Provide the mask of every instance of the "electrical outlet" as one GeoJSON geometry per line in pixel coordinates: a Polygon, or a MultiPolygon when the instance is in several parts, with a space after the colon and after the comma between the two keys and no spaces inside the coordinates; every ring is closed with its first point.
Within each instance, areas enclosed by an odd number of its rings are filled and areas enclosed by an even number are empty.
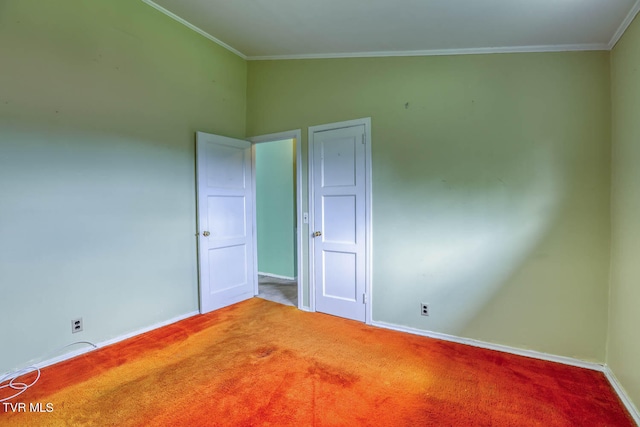
{"type": "Polygon", "coordinates": [[[421,315],[424,316],[429,316],[429,304],[425,303],[421,303],[421,315]]]}
{"type": "Polygon", "coordinates": [[[83,331],[83,322],[82,318],[76,318],[78,319],[74,319],[71,321],[72,325],[72,333],[77,333],[83,331]]]}

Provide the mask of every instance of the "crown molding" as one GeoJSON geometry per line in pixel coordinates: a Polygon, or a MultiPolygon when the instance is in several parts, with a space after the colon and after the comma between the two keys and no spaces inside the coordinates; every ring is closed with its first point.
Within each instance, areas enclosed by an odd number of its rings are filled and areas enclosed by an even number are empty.
{"type": "Polygon", "coordinates": [[[159,5],[152,0],[141,0],[141,1],[233,53],[243,59],[250,61],[318,59],[355,58],[396,57],[442,56],[483,54],[524,53],[535,53],[581,51],[611,51],[640,11],[640,0],[636,0],[633,6],[608,43],[604,44],[579,44],[557,45],[515,46],[480,48],[440,49],[401,51],[351,52],[339,53],[328,53],[306,54],[248,56],[203,30],[159,5]]]}
{"type": "Polygon", "coordinates": [[[224,48],[228,50],[238,56],[246,60],[248,59],[246,55],[227,44],[218,39],[210,34],[173,13],[152,1],[153,0],[141,0],[141,1],[157,10],[187,27],[224,48]]]}
{"type": "Polygon", "coordinates": [[[635,4],[633,6],[614,34],[612,38],[608,44],[608,50],[612,50],[620,39],[624,34],[628,27],[629,27],[640,10],[640,0],[636,0],[635,4]]]}
{"type": "Polygon", "coordinates": [[[406,51],[355,52],[347,53],[337,53],[315,54],[259,56],[249,56],[245,59],[251,61],[280,60],[313,59],[357,58],[390,57],[442,56],[459,55],[482,54],[525,53],[561,52],[572,51],[604,51],[609,50],[608,44],[574,44],[572,45],[552,45],[530,46],[518,46],[483,48],[453,49],[441,49],[406,51]]]}

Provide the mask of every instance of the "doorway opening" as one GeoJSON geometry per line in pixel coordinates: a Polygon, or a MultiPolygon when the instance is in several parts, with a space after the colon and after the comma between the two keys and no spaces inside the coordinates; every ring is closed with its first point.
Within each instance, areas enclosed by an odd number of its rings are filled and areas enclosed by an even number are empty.
{"type": "Polygon", "coordinates": [[[255,296],[282,304],[300,307],[302,302],[301,283],[300,243],[299,220],[300,215],[299,184],[300,130],[251,138],[253,154],[255,208],[256,258],[257,276],[255,296]]]}

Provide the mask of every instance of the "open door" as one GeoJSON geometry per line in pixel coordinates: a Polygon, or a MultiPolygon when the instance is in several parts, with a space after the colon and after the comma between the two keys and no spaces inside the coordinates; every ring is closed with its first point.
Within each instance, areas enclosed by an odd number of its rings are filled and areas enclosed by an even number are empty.
{"type": "Polygon", "coordinates": [[[198,240],[200,292],[200,313],[206,313],[253,297],[255,292],[255,282],[257,275],[255,268],[253,227],[254,201],[252,186],[252,151],[250,142],[201,132],[197,132],[196,162],[198,221],[198,240]]]}

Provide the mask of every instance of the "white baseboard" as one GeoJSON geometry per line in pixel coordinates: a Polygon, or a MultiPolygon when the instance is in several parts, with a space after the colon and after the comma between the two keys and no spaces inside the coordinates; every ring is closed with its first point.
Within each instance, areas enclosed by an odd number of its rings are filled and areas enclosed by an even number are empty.
{"type": "Polygon", "coordinates": [[[194,311],[170,319],[162,322],[157,323],[147,327],[122,335],[115,338],[98,343],[98,349],[133,337],[175,323],[200,314],[200,311],[194,311]]]}
{"type": "Polygon", "coordinates": [[[375,321],[370,324],[374,326],[442,340],[452,342],[523,356],[592,370],[602,372],[609,382],[638,426],[640,426],[640,412],[628,395],[608,365],[604,365],[593,362],[589,362],[574,358],[549,354],[531,350],[527,350],[465,338],[408,327],[375,321]]]}
{"type": "MultiPolygon", "coordinates": [[[[33,364],[28,366],[40,369],[74,358],[81,355],[116,343],[133,337],[180,321],[194,316],[200,314],[199,311],[194,311],[170,319],[165,321],[154,324],[120,336],[94,344],[87,341],[79,341],[78,344],[88,344],[90,347],[71,351],[61,355],[33,364]]],[[[7,379],[12,378],[8,375],[12,375],[15,371],[0,374],[0,379],[9,376],[7,379]]]]}
{"type": "Polygon", "coordinates": [[[374,321],[371,325],[387,329],[419,335],[472,346],[492,350],[558,363],[597,371],[604,372],[604,365],[593,362],[589,362],[574,358],[556,355],[530,350],[523,349],[466,338],[434,332],[426,331],[415,328],[374,321]]]}
{"type": "Polygon", "coordinates": [[[297,281],[297,277],[294,277],[286,276],[271,274],[273,273],[258,272],[258,275],[265,276],[273,278],[286,280],[293,281],[297,281]]]}
{"type": "Polygon", "coordinates": [[[636,424],[640,426],[640,412],[631,399],[630,399],[625,390],[613,372],[608,365],[605,365],[604,370],[605,375],[616,392],[632,417],[636,424]]]}

